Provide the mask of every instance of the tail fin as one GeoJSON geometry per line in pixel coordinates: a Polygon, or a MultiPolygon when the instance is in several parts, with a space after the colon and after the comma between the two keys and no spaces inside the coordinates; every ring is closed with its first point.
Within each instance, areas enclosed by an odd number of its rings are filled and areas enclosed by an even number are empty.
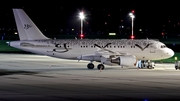
{"type": "Polygon", "coordinates": [[[46,39],[50,39],[45,36],[43,34],[37,27],[33,22],[28,16],[22,9],[13,9],[13,13],[14,13],[15,20],[19,35],[20,40],[31,40],[46,39]]]}

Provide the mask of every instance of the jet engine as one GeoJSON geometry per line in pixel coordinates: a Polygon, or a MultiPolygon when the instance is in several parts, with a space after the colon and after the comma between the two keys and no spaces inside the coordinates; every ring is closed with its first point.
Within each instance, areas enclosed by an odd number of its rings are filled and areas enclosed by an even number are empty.
{"type": "Polygon", "coordinates": [[[134,66],[135,65],[137,61],[135,56],[130,55],[128,56],[121,56],[114,58],[111,59],[111,63],[115,63],[122,66],[134,66]]]}

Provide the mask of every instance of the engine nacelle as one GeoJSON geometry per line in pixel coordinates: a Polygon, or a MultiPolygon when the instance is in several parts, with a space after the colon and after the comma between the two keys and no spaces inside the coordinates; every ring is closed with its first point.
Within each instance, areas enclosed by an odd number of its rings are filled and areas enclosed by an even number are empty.
{"type": "Polygon", "coordinates": [[[111,61],[111,63],[115,63],[122,66],[134,66],[135,65],[137,61],[135,56],[130,55],[128,56],[120,56],[116,58],[112,58],[111,61]]]}

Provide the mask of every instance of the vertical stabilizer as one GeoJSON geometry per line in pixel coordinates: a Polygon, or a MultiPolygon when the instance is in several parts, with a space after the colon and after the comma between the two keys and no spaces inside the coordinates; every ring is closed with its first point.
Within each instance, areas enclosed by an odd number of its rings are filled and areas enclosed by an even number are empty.
{"type": "Polygon", "coordinates": [[[33,22],[28,16],[22,9],[13,9],[13,11],[15,19],[16,25],[17,27],[20,40],[33,40],[46,39],[50,39],[48,38],[42,34],[42,33],[33,22]]]}

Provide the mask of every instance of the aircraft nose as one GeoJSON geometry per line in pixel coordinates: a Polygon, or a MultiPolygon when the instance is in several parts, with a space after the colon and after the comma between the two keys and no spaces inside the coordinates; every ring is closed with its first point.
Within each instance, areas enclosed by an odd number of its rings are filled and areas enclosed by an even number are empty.
{"type": "Polygon", "coordinates": [[[167,53],[170,57],[174,56],[174,51],[172,49],[168,49],[167,53]]]}

